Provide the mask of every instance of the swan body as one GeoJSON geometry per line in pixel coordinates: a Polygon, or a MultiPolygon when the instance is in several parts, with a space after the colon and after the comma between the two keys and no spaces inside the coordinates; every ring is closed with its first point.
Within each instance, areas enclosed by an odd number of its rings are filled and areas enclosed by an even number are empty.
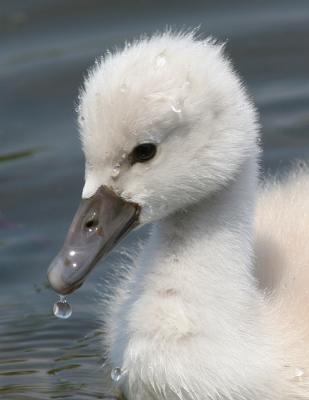
{"type": "Polygon", "coordinates": [[[176,34],[169,32],[126,45],[124,49],[108,55],[95,65],[84,82],[79,111],[81,137],[86,160],[85,184],[82,197],[89,198],[103,184],[123,198],[140,205],[140,225],[152,222],[152,231],[141,250],[134,257],[134,264],[116,289],[113,298],[108,301],[108,318],[104,302],[105,338],[105,351],[110,368],[120,368],[125,372],[114,388],[128,400],[282,400],[309,399],[308,316],[308,225],[309,176],[305,171],[300,171],[283,184],[273,183],[257,190],[259,149],[258,142],[259,130],[255,109],[232,66],[223,53],[222,47],[211,40],[197,40],[192,33],[176,34]],[[155,143],[157,150],[155,157],[148,162],[129,164],[128,155],[137,144],[155,143]]]}

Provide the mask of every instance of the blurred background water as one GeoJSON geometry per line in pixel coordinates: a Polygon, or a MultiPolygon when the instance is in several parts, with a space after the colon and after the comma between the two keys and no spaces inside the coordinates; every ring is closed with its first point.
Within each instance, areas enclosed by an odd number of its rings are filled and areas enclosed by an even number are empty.
{"type": "MultiPolygon", "coordinates": [[[[178,28],[200,26],[201,35],[212,35],[227,42],[227,50],[247,84],[260,111],[265,152],[263,158],[263,171],[272,173],[286,169],[297,159],[309,160],[309,2],[305,0],[194,0],[155,0],[26,0],[1,0],[0,5],[0,266],[0,399],[102,399],[106,393],[101,379],[102,371],[100,316],[105,311],[96,306],[99,297],[98,292],[106,289],[103,282],[107,269],[121,257],[121,247],[110,256],[104,268],[98,267],[89,280],[71,299],[74,310],[72,317],[66,321],[57,320],[50,312],[56,297],[46,286],[46,268],[59,248],[79,200],[83,183],[83,160],[76,127],[74,105],[83,76],[94,60],[108,49],[141,34],[161,30],[168,25],[178,28]]],[[[129,237],[122,248],[133,245],[136,238],[129,237]]]]}

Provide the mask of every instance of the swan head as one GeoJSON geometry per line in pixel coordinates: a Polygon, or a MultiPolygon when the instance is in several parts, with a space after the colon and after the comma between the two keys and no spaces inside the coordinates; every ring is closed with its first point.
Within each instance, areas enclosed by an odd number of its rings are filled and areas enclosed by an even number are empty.
{"type": "MultiPolygon", "coordinates": [[[[85,184],[82,195],[84,203],[112,202],[111,197],[131,207],[125,216],[120,212],[122,221],[130,220],[130,228],[136,226],[155,221],[184,208],[209,196],[232,181],[244,162],[250,157],[256,157],[257,151],[256,137],[257,129],[255,110],[230,62],[224,55],[222,47],[211,40],[196,40],[193,34],[166,34],[139,40],[97,62],[88,74],[81,92],[78,118],[82,144],[85,156],[85,184]]],[[[52,286],[60,292],[59,274],[59,259],[50,270],[58,272],[49,275],[52,286]]],[[[76,230],[80,228],[80,212],[68,245],[69,249],[76,230]]],[[[94,257],[91,266],[101,256],[102,252],[94,257]]],[[[110,209],[101,213],[110,213],[110,209]]]]}

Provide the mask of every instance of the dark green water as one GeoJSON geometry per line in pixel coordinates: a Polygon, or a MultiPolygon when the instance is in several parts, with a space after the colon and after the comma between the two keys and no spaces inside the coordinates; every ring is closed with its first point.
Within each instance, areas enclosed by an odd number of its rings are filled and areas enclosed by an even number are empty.
{"type": "MultiPolygon", "coordinates": [[[[105,312],[97,306],[100,291],[105,290],[103,280],[107,269],[118,260],[121,249],[114,253],[103,266],[99,267],[80,291],[71,297],[73,316],[67,321],[60,321],[51,315],[52,304],[57,297],[46,286],[46,268],[60,246],[66,230],[80,198],[83,176],[83,162],[75,121],[74,104],[83,75],[94,59],[110,47],[145,32],[149,33],[171,25],[177,27],[201,26],[201,31],[224,40],[228,39],[227,49],[248,85],[261,114],[265,152],[263,160],[263,169],[272,171],[285,169],[298,158],[309,160],[309,1],[235,0],[174,1],[148,0],[131,1],[55,0],[1,0],[0,5],[0,265],[0,399],[103,399],[102,369],[100,317],[105,312]]],[[[130,237],[123,246],[134,245],[134,238],[130,237]]]]}

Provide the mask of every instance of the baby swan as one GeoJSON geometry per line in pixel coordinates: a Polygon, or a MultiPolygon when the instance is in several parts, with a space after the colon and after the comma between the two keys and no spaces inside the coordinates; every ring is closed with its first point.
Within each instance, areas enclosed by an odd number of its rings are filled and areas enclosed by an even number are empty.
{"type": "Polygon", "coordinates": [[[194,35],[167,33],[138,41],[96,64],[87,77],[81,96],[79,122],[86,163],[85,183],[82,202],[63,249],[50,267],[49,278],[53,288],[62,293],[68,293],[80,286],[96,262],[130,229],[152,222],[151,235],[135,259],[134,266],[121,283],[109,305],[109,316],[106,320],[105,351],[111,368],[121,368],[123,373],[116,386],[119,393],[129,400],[282,400],[309,399],[309,319],[307,314],[309,275],[305,268],[309,262],[308,239],[309,214],[304,205],[309,201],[309,178],[304,171],[283,185],[269,186],[262,190],[256,207],[257,190],[258,128],[255,110],[232,66],[223,53],[222,47],[210,40],[196,40],[194,35]],[[78,256],[78,266],[70,261],[69,256],[78,256]]]}

